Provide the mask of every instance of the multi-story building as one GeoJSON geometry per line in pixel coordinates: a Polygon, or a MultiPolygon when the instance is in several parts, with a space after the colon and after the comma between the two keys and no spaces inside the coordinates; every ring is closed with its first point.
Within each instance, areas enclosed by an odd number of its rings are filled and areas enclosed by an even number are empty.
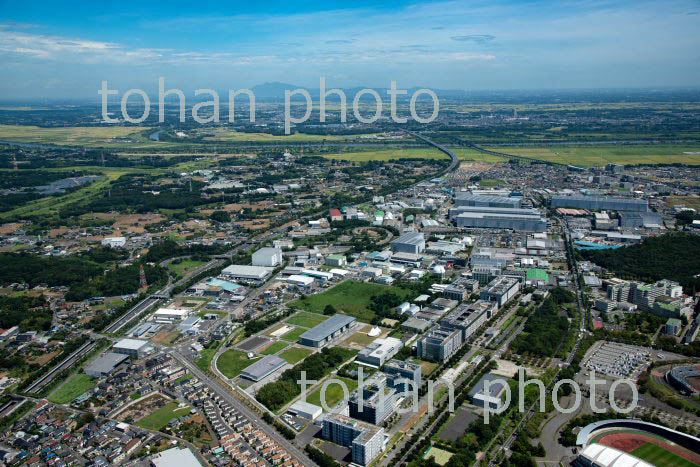
{"type": "Polygon", "coordinates": [[[378,374],[381,376],[374,376],[351,394],[348,403],[350,417],[377,425],[389,417],[396,409],[398,401],[398,391],[388,385],[388,379],[386,375],[378,374]]]}
{"type": "Polygon", "coordinates": [[[487,287],[480,292],[480,299],[496,303],[499,309],[500,308],[516,295],[520,289],[520,283],[516,278],[505,276],[501,276],[490,282],[487,287]]]}
{"type": "Polygon", "coordinates": [[[417,354],[419,358],[426,358],[442,362],[447,360],[462,346],[462,334],[461,330],[438,326],[433,328],[417,342],[417,354]]]}
{"type": "Polygon", "coordinates": [[[388,376],[387,380],[390,387],[394,388],[400,393],[408,391],[416,391],[420,388],[422,381],[422,368],[419,364],[393,359],[387,362],[384,366],[384,371],[388,376]],[[401,381],[402,379],[411,381],[413,384],[407,384],[406,381],[401,381]]]}
{"type": "Polygon", "coordinates": [[[468,278],[460,278],[448,286],[443,292],[443,297],[454,300],[462,301],[478,290],[479,284],[479,280],[468,278]]]}
{"type": "Polygon", "coordinates": [[[359,421],[343,415],[337,414],[329,414],[323,421],[323,427],[322,432],[323,438],[339,445],[351,448],[353,462],[365,466],[372,462],[383,450],[386,442],[386,437],[383,428],[359,421]]]}
{"type": "Polygon", "coordinates": [[[469,304],[464,304],[459,307],[445,319],[440,324],[445,327],[461,331],[461,338],[464,343],[469,337],[490,318],[495,311],[496,307],[494,303],[481,300],[469,304]]]}

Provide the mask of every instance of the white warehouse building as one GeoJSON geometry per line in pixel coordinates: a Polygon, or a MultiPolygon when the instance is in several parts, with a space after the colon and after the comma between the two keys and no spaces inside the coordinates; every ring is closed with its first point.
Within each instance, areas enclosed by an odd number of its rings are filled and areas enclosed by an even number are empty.
{"type": "Polygon", "coordinates": [[[283,254],[281,248],[273,248],[265,247],[267,248],[262,248],[253,253],[252,258],[252,266],[274,267],[279,266],[283,261],[283,254]]]}

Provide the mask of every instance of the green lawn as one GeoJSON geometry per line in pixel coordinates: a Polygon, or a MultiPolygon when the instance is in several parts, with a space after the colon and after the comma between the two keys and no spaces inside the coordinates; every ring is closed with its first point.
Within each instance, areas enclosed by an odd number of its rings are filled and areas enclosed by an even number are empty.
{"type": "Polygon", "coordinates": [[[312,313],[303,311],[294,315],[286,321],[290,324],[306,328],[312,328],[323,322],[330,317],[316,313],[312,313]]]}
{"type": "Polygon", "coordinates": [[[409,361],[418,364],[422,367],[422,376],[427,377],[439,366],[437,363],[425,361],[415,358],[409,361]]]}
{"type": "Polygon", "coordinates": [[[355,162],[378,161],[384,161],[409,158],[434,159],[440,159],[449,157],[437,149],[425,147],[426,148],[400,148],[387,150],[383,149],[368,151],[349,152],[333,154],[322,154],[321,156],[328,159],[339,160],[346,160],[355,162]]]}
{"type": "Polygon", "coordinates": [[[312,350],[296,347],[292,347],[287,350],[281,353],[279,356],[291,364],[295,364],[306,358],[306,357],[312,353],[312,350]]]}
{"type": "Polygon", "coordinates": [[[631,454],[654,465],[668,467],[694,467],[696,464],[672,452],[652,443],[646,443],[633,451],[631,454]]]}
{"type": "Polygon", "coordinates": [[[275,354],[286,347],[287,347],[288,343],[279,341],[273,343],[260,353],[264,355],[271,355],[275,354]]]}
{"type": "Polygon", "coordinates": [[[169,422],[178,417],[188,414],[190,410],[190,406],[179,408],[177,402],[171,402],[140,420],[136,425],[146,429],[157,431],[166,426],[169,422]]]}
{"type": "MultiPolygon", "coordinates": [[[[326,405],[331,408],[340,401],[345,396],[342,387],[338,384],[334,383],[327,386],[325,395],[326,405]]],[[[321,407],[321,387],[317,387],[319,388],[307,396],[307,402],[321,407]]],[[[357,381],[349,378],[335,377],[344,382],[348,390],[348,396],[358,385],[357,381]]]]}
{"type": "Polygon", "coordinates": [[[377,337],[371,337],[365,332],[357,332],[344,341],[345,345],[349,344],[354,343],[359,345],[366,346],[373,342],[377,337]]]}
{"type": "Polygon", "coordinates": [[[408,295],[408,291],[396,287],[383,285],[374,283],[368,283],[352,280],[348,280],[343,282],[328,290],[322,293],[310,296],[305,299],[298,299],[291,304],[316,313],[322,313],[325,307],[330,304],[337,310],[349,315],[356,317],[359,321],[365,322],[369,322],[375,317],[374,312],[368,309],[371,297],[386,292],[393,292],[403,298],[408,295]]]}
{"type": "Polygon", "coordinates": [[[304,328],[295,328],[281,336],[281,340],[282,339],[289,342],[294,342],[298,341],[300,336],[308,330],[304,328]]]}
{"type": "Polygon", "coordinates": [[[229,349],[220,355],[217,361],[217,367],[221,373],[229,378],[233,378],[237,376],[246,368],[256,361],[260,359],[260,357],[251,359],[248,358],[246,353],[236,349],[229,349]]]}
{"type": "Polygon", "coordinates": [[[79,373],[73,375],[64,383],[57,388],[48,398],[49,401],[58,404],[67,404],[84,393],[96,386],[96,381],[89,375],[83,373],[79,373]]]}

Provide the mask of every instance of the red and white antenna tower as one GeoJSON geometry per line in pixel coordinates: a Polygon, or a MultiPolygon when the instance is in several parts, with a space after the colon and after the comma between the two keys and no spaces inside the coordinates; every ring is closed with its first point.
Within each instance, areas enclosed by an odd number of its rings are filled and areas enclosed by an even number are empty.
{"type": "Polygon", "coordinates": [[[146,277],[143,265],[140,265],[140,272],[139,276],[140,280],[140,288],[147,288],[148,286],[146,277]]]}
{"type": "Polygon", "coordinates": [[[18,164],[16,156],[16,154],[13,154],[13,166],[14,170],[18,170],[18,164]]]}

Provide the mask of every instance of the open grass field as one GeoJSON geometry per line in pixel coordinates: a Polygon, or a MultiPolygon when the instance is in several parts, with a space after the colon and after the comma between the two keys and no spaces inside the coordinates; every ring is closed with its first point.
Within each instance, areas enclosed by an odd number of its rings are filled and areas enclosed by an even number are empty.
{"type": "Polygon", "coordinates": [[[377,337],[371,337],[365,332],[356,332],[344,341],[343,344],[347,345],[356,344],[363,347],[368,345],[374,341],[377,337]]]}
{"type": "Polygon", "coordinates": [[[261,358],[261,357],[249,359],[246,353],[235,349],[230,349],[219,355],[216,365],[220,372],[229,378],[233,378],[237,376],[246,368],[261,358]]]}
{"type": "Polygon", "coordinates": [[[261,352],[260,353],[264,355],[272,355],[287,347],[288,343],[279,341],[273,343],[266,348],[261,352]]]}
{"type": "Polygon", "coordinates": [[[426,459],[432,458],[439,465],[445,465],[449,461],[453,454],[445,450],[435,447],[431,447],[425,454],[422,458],[426,459]]]}
{"type": "Polygon", "coordinates": [[[621,145],[608,144],[603,145],[538,146],[516,147],[484,147],[486,149],[543,160],[585,167],[604,166],[609,163],[628,165],[633,164],[662,164],[679,163],[691,165],[700,165],[700,155],[683,154],[687,153],[700,152],[700,144],[689,145],[675,144],[621,145]]]}
{"type": "Polygon", "coordinates": [[[158,431],[165,427],[169,422],[178,417],[188,414],[190,410],[189,406],[179,408],[177,402],[171,402],[140,420],[136,425],[146,429],[158,431]]]}
{"type": "Polygon", "coordinates": [[[656,466],[673,467],[691,467],[696,466],[696,464],[684,458],[657,445],[650,443],[645,443],[645,444],[634,450],[630,453],[633,455],[656,466]]]}
{"type": "Polygon", "coordinates": [[[279,356],[291,364],[295,364],[301,361],[311,354],[313,350],[297,347],[291,347],[280,354],[279,356]]]}
{"type": "Polygon", "coordinates": [[[300,336],[305,332],[308,330],[304,328],[296,328],[281,336],[281,340],[282,339],[289,342],[294,342],[298,341],[300,336]]]}
{"type": "Polygon", "coordinates": [[[322,293],[310,296],[305,299],[298,299],[292,304],[310,311],[321,313],[328,304],[334,305],[335,309],[349,315],[356,317],[359,321],[370,322],[375,316],[374,312],[368,309],[371,297],[386,292],[392,292],[403,298],[407,296],[408,292],[397,287],[389,286],[373,283],[368,283],[352,280],[347,280],[322,293]]]}
{"type": "Polygon", "coordinates": [[[427,147],[425,148],[411,148],[389,149],[381,149],[370,151],[366,151],[350,152],[334,154],[322,154],[321,156],[328,159],[339,160],[344,160],[356,162],[377,161],[386,161],[394,159],[416,158],[429,159],[436,159],[447,158],[448,156],[434,148],[427,147]]]}
{"type": "Polygon", "coordinates": [[[287,135],[275,135],[264,133],[248,133],[244,132],[230,131],[223,129],[214,130],[214,136],[206,137],[205,140],[210,141],[232,141],[236,142],[240,141],[257,142],[300,142],[342,141],[354,139],[359,139],[363,136],[369,136],[367,135],[321,135],[298,133],[287,135]]]}
{"type": "Polygon", "coordinates": [[[98,147],[158,147],[172,145],[168,143],[152,141],[144,134],[152,128],[146,127],[105,126],[101,127],[75,127],[43,128],[35,126],[15,125],[0,125],[0,140],[15,142],[24,142],[73,146],[98,147]]]}
{"type": "Polygon", "coordinates": [[[168,264],[168,269],[173,272],[179,277],[183,277],[190,271],[206,263],[202,261],[200,261],[185,259],[180,262],[176,264],[172,263],[168,264]]]}
{"type": "Polygon", "coordinates": [[[694,208],[692,209],[700,210],[700,197],[688,196],[671,196],[666,199],[668,204],[672,206],[683,205],[689,208],[694,208]]]}
{"type": "Polygon", "coordinates": [[[459,158],[461,160],[468,160],[472,161],[493,163],[498,162],[504,162],[508,160],[507,158],[504,158],[493,155],[483,153],[470,148],[450,148],[459,158]]]}
{"type": "MultiPolygon", "coordinates": [[[[331,408],[341,401],[345,396],[343,389],[339,384],[333,383],[327,386],[325,394],[325,401],[327,407],[331,408]]],[[[321,403],[321,387],[319,387],[307,397],[307,402],[318,406],[323,407],[321,403]]],[[[356,389],[358,385],[357,381],[349,378],[335,377],[343,382],[348,390],[348,396],[352,391],[356,389]]]]}
{"type": "Polygon", "coordinates": [[[65,404],[69,403],[84,393],[96,386],[96,381],[89,375],[83,373],[79,373],[73,375],[49,395],[48,400],[57,404],[65,404]]]}
{"type": "Polygon", "coordinates": [[[422,373],[423,377],[427,377],[432,374],[439,365],[436,363],[422,360],[415,358],[410,361],[420,365],[422,369],[422,373]]]}
{"type": "Polygon", "coordinates": [[[315,313],[306,312],[302,311],[294,315],[286,321],[289,323],[298,326],[308,328],[314,327],[323,322],[329,318],[328,316],[322,315],[315,313]]]}

